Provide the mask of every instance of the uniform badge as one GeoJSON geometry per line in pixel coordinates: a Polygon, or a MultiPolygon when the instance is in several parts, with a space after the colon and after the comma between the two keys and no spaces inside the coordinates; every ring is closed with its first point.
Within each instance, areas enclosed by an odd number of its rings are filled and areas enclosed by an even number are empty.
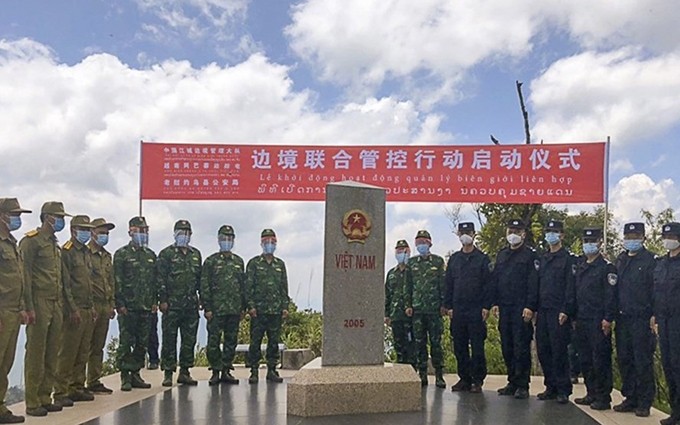
{"type": "Polygon", "coordinates": [[[541,260],[537,259],[535,261],[534,259],[534,264],[536,271],[540,271],[540,261],[541,260]]]}
{"type": "Polygon", "coordinates": [[[617,283],[618,279],[617,274],[613,273],[609,273],[607,276],[608,283],[612,286],[615,286],[617,283]]]}
{"type": "Polygon", "coordinates": [[[575,275],[577,274],[577,264],[573,264],[572,267],[572,274],[575,275]]]}

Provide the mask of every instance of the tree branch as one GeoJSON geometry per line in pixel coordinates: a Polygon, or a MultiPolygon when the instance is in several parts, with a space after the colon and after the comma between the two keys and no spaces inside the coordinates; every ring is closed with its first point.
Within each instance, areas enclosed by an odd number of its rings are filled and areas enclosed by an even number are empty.
{"type": "Polygon", "coordinates": [[[517,80],[516,81],[516,85],[520,103],[522,113],[524,122],[525,138],[525,144],[531,144],[531,138],[529,128],[529,124],[528,113],[525,106],[523,95],[521,88],[523,83],[517,80]]]}

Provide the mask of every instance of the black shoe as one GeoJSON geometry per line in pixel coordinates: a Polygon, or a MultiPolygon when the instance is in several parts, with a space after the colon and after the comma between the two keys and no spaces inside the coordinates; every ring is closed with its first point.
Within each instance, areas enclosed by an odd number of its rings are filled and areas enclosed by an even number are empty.
{"type": "Polygon", "coordinates": [[[172,370],[165,370],[164,373],[164,378],[161,385],[165,387],[170,387],[172,386],[173,372],[172,370]]]}
{"type": "Polygon", "coordinates": [[[131,384],[132,388],[144,389],[148,389],[151,388],[151,384],[148,383],[144,381],[138,371],[135,373],[131,374],[131,384]]]}
{"type": "Polygon", "coordinates": [[[558,394],[556,398],[557,403],[562,404],[567,404],[569,401],[569,397],[566,395],[562,394],[558,394]]]}
{"type": "Polygon", "coordinates": [[[640,407],[636,409],[635,410],[635,415],[638,417],[649,417],[650,415],[650,408],[640,407]]]}
{"type": "Polygon", "coordinates": [[[461,380],[458,381],[458,382],[451,387],[451,391],[455,392],[459,392],[470,391],[471,388],[471,384],[465,381],[461,380]]]}
{"type": "Polygon", "coordinates": [[[94,401],[95,397],[90,393],[82,392],[81,393],[80,391],[69,394],[68,398],[69,398],[74,402],[94,401]]]}
{"type": "Polygon", "coordinates": [[[57,404],[52,403],[43,405],[41,406],[48,412],[59,412],[63,410],[62,406],[57,404]]]}
{"type": "Polygon", "coordinates": [[[12,412],[8,411],[6,413],[2,414],[0,414],[0,424],[9,424],[22,423],[26,420],[23,416],[13,415],[12,412]]]}
{"type": "Polygon", "coordinates": [[[482,392],[482,385],[480,384],[474,383],[472,384],[471,385],[469,391],[471,393],[475,393],[477,394],[482,392]]]}
{"type": "Polygon", "coordinates": [[[527,399],[529,398],[529,394],[527,389],[522,388],[518,388],[515,393],[514,396],[515,399],[527,399]]]}
{"type": "Polygon", "coordinates": [[[221,376],[220,381],[229,384],[233,385],[237,385],[239,384],[239,380],[232,375],[230,371],[231,370],[223,370],[221,376]]]}
{"type": "Polygon", "coordinates": [[[609,402],[599,401],[593,401],[595,402],[591,403],[589,407],[594,410],[602,411],[606,410],[610,410],[611,406],[609,402]]]}
{"type": "Polygon", "coordinates": [[[217,370],[212,370],[212,374],[211,377],[208,382],[209,386],[213,386],[219,384],[220,380],[220,372],[217,370]]]}
{"type": "Polygon", "coordinates": [[[419,374],[421,382],[421,387],[426,387],[428,384],[428,377],[427,372],[420,372],[419,374]]]}
{"type": "Polygon", "coordinates": [[[54,399],[54,404],[56,404],[62,406],[62,408],[75,406],[74,405],[74,401],[67,397],[59,397],[54,399]]]}
{"type": "Polygon", "coordinates": [[[180,384],[194,386],[198,384],[196,380],[192,378],[188,369],[186,368],[181,368],[179,373],[178,376],[177,383],[180,384]]]}
{"type": "Polygon", "coordinates": [[[148,370],[157,370],[159,368],[159,364],[157,363],[149,363],[147,367],[148,370]]]}
{"type": "Polygon", "coordinates": [[[551,400],[553,400],[557,398],[557,393],[549,389],[545,391],[538,394],[537,393],[537,398],[542,401],[551,400]]]}
{"type": "Polygon", "coordinates": [[[633,402],[626,399],[621,403],[614,406],[613,405],[613,410],[617,412],[623,413],[626,412],[633,412],[635,411],[637,407],[636,403],[633,402]]]}
{"type": "Polygon", "coordinates": [[[44,407],[40,406],[39,407],[31,408],[26,408],[26,414],[30,416],[42,417],[47,416],[48,412],[44,407]]]}
{"type": "Polygon", "coordinates": [[[596,401],[595,400],[594,398],[588,395],[584,396],[586,397],[578,398],[574,399],[574,403],[578,405],[589,405],[596,401]]]}
{"type": "Polygon", "coordinates": [[[579,384],[579,378],[577,377],[572,377],[571,379],[571,383],[574,384],[579,384]]]}
{"type": "Polygon", "coordinates": [[[510,384],[507,385],[497,390],[498,394],[502,396],[513,396],[515,393],[517,389],[516,387],[510,384]]]}
{"type": "Polygon", "coordinates": [[[282,383],[283,382],[283,378],[281,378],[276,370],[272,368],[273,369],[268,369],[268,371],[266,375],[266,380],[272,382],[278,383],[282,383]]]}
{"type": "Polygon", "coordinates": [[[96,383],[87,387],[87,390],[95,394],[112,394],[114,390],[110,389],[100,382],[96,383]]]}
{"type": "Polygon", "coordinates": [[[663,425],[676,425],[680,424],[680,417],[676,417],[672,415],[670,417],[660,420],[660,424],[663,425]]]}

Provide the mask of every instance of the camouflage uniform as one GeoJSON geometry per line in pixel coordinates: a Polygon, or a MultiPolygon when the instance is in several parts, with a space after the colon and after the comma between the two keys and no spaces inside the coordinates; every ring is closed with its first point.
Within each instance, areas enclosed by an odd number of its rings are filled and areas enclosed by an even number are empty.
{"type": "MultiPolygon", "coordinates": [[[[182,247],[173,244],[163,249],[159,254],[157,267],[158,275],[159,298],[161,305],[167,304],[167,310],[163,312],[162,323],[162,329],[163,341],[161,351],[161,368],[167,372],[174,372],[177,367],[177,342],[178,328],[181,333],[181,345],[179,359],[180,369],[186,370],[194,365],[194,349],[196,342],[199,316],[198,311],[199,306],[198,293],[200,286],[202,260],[200,252],[192,246],[182,247]]],[[[181,220],[175,224],[175,230],[190,230],[189,221],[181,220]]]]}
{"type": "MultiPolygon", "coordinates": [[[[261,345],[265,332],[268,340],[266,352],[266,360],[269,371],[274,373],[279,359],[279,351],[278,347],[282,323],[282,312],[288,309],[289,303],[287,273],[285,264],[281,259],[271,255],[268,262],[267,255],[262,254],[252,258],[248,263],[246,270],[246,303],[248,311],[255,309],[257,313],[256,317],[251,317],[249,356],[249,363],[252,373],[257,374],[261,357],[261,345]]],[[[262,237],[276,237],[272,229],[265,229],[262,233],[262,237]]]]}
{"type": "MultiPolygon", "coordinates": [[[[390,269],[386,277],[385,288],[385,317],[390,319],[390,324],[394,339],[394,347],[397,357],[397,363],[411,364],[415,365],[414,347],[412,319],[406,315],[405,311],[407,307],[408,289],[413,285],[411,269],[405,265],[402,269],[398,265],[390,269]]],[[[401,247],[398,242],[397,248],[401,247]]]]}
{"type": "MultiPolygon", "coordinates": [[[[61,252],[49,223],[45,223],[41,228],[28,232],[18,245],[24,262],[24,299],[27,313],[35,315],[35,322],[26,328],[27,343],[25,353],[25,400],[27,413],[44,416],[45,406],[52,407],[51,393],[53,389],[63,318],[63,293],[61,252]]],[[[62,218],[66,215],[61,202],[47,202],[42,206],[41,213],[62,218]]]]}
{"type": "MultiPolygon", "coordinates": [[[[245,272],[243,259],[235,253],[229,251],[214,253],[205,260],[201,276],[201,286],[200,291],[201,299],[205,313],[212,313],[212,317],[207,323],[208,338],[207,355],[210,367],[214,371],[233,370],[233,361],[236,347],[241,316],[245,309],[245,272]],[[222,350],[220,353],[220,341],[224,335],[224,341],[222,350]]],[[[233,229],[229,226],[221,226],[219,234],[233,236],[233,229]]]]}
{"type": "MultiPolygon", "coordinates": [[[[408,307],[413,308],[413,325],[417,355],[417,366],[423,383],[427,384],[427,365],[428,359],[427,344],[429,339],[432,363],[438,378],[442,375],[443,361],[443,354],[441,346],[441,338],[443,330],[443,323],[441,315],[441,309],[444,305],[445,277],[445,263],[443,257],[430,253],[426,255],[420,255],[413,257],[409,260],[409,266],[412,272],[413,280],[408,307]]],[[[417,237],[429,237],[429,233],[420,230],[417,237]]]]}
{"type": "MultiPolygon", "coordinates": [[[[94,399],[91,395],[83,393],[85,381],[85,370],[89,353],[94,321],[91,278],[92,274],[91,257],[87,246],[73,237],[62,246],[62,277],[65,299],[64,318],[71,321],[62,328],[61,341],[57,363],[57,370],[54,397],[57,401],[66,398],[76,401],[85,401],[94,399]],[[80,319],[76,320],[77,315],[80,319]]],[[[88,235],[92,227],[88,216],[78,215],[71,219],[71,229],[87,230],[88,235]]]]}
{"type": "MultiPolygon", "coordinates": [[[[94,323],[89,356],[87,363],[87,388],[94,391],[107,390],[100,381],[102,375],[103,357],[110,321],[115,304],[114,299],[114,282],[112,256],[104,247],[91,240],[88,245],[90,251],[92,267],[92,292],[96,319],[94,323]]],[[[93,227],[98,228],[105,227],[110,231],[116,226],[100,218],[92,220],[93,227]]]]}
{"type": "MultiPolygon", "coordinates": [[[[24,311],[23,290],[23,278],[21,264],[21,258],[17,246],[17,241],[11,234],[7,226],[0,224],[0,320],[1,327],[0,332],[0,418],[18,418],[11,413],[4,403],[8,385],[8,376],[14,361],[17,341],[21,322],[20,313],[24,311]]],[[[31,211],[20,208],[18,201],[14,198],[1,198],[0,203],[0,214],[11,213],[27,213],[31,211]]]]}
{"type": "MultiPolygon", "coordinates": [[[[144,363],[150,318],[157,302],[156,273],[156,254],[147,247],[131,242],[116,251],[113,258],[114,279],[115,287],[115,304],[118,311],[118,320],[120,332],[120,339],[117,354],[118,367],[121,371],[121,379],[123,386],[130,383],[130,374],[138,374],[144,363]],[[125,309],[125,314],[120,313],[125,309]]],[[[129,223],[130,227],[147,228],[145,217],[133,217],[129,223]]]]}

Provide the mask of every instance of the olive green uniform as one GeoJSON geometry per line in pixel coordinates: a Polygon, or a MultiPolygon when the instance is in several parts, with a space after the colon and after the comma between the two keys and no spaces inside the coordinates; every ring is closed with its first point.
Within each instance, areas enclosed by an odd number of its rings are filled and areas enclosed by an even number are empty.
{"type": "Polygon", "coordinates": [[[61,252],[54,234],[41,228],[30,232],[20,241],[19,248],[24,261],[24,299],[27,312],[35,312],[35,323],[26,327],[27,338],[25,360],[25,400],[27,409],[32,409],[52,403],[51,396],[54,384],[63,320],[63,293],[61,252]]]}
{"type": "Polygon", "coordinates": [[[114,283],[112,257],[110,253],[102,247],[98,246],[94,241],[90,241],[88,247],[90,251],[92,268],[92,295],[96,317],[93,328],[89,357],[87,363],[87,387],[93,387],[99,383],[102,376],[103,355],[108,333],[111,312],[114,307],[114,283]]]}
{"type": "Polygon", "coordinates": [[[387,273],[385,285],[385,317],[389,318],[394,340],[394,348],[396,352],[397,359],[397,363],[402,363],[415,365],[415,342],[413,336],[413,326],[412,319],[406,315],[405,311],[409,302],[409,291],[412,286],[412,275],[410,269],[406,266],[402,268],[396,266],[387,273]]]}

